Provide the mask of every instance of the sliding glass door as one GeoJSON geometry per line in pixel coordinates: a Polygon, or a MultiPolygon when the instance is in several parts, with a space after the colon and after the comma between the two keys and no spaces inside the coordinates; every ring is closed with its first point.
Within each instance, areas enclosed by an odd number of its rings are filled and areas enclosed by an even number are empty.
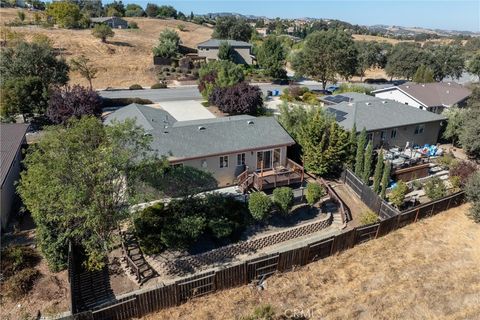
{"type": "Polygon", "coordinates": [[[267,150],[265,151],[261,151],[257,152],[257,170],[267,170],[272,168],[272,150],[267,150]]]}

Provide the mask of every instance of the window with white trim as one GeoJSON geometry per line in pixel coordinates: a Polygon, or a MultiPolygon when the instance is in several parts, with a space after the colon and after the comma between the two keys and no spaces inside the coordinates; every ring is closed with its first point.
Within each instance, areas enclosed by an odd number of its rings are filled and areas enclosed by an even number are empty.
{"type": "Polygon", "coordinates": [[[245,153],[241,153],[237,154],[237,166],[241,166],[245,165],[245,153]]]}
{"type": "Polygon", "coordinates": [[[220,163],[218,164],[220,164],[220,168],[226,168],[228,167],[228,163],[229,161],[228,156],[220,156],[219,159],[220,163]]]}

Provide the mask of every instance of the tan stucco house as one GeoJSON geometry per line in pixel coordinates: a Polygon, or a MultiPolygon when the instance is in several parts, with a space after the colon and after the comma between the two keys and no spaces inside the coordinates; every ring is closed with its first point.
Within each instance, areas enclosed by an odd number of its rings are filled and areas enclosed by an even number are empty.
{"type": "Polygon", "coordinates": [[[238,64],[254,64],[255,60],[255,57],[252,52],[252,44],[242,41],[232,40],[210,39],[197,45],[198,57],[204,57],[207,61],[218,60],[219,47],[223,42],[227,42],[233,50],[233,61],[238,64]]]}
{"type": "Polygon", "coordinates": [[[303,168],[287,158],[287,147],[296,144],[274,117],[256,117],[245,115],[208,119],[184,121],[178,121],[164,110],[136,104],[131,104],[108,115],[105,120],[106,125],[115,120],[122,121],[129,119],[135,119],[137,124],[143,127],[153,138],[152,146],[159,156],[166,156],[172,166],[189,166],[209,172],[216,178],[219,186],[226,186],[239,185],[244,191],[252,187],[260,190],[293,183],[303,181],[303,168]]]}

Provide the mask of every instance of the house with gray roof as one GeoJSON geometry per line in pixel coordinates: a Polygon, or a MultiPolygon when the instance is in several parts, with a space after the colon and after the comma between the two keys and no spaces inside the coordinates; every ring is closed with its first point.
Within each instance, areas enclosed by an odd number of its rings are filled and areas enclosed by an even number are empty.
{"type": "Polygon", "coordinates": [[[123,19],[118,17],[113,16],[111,17],[94,17],[90,18],[91,25],[92,27],[97,24],[105,24],[111,27],[111,28],[126,29],[128,28],[128,23],[127,21],[123,19]]]}
{"type": "Polygon", "coordinates": [[[26,144],[25,135],[29,125],[23,124],[6,124],[0,123],[0,179],[1,183],[0,190],[0,216],[1,228],[4,229],[7,225],[9,219],[16,195],[15,188],[15,182],[19,180],[20,174],[22,156],[21,147],[26,144]]]}
{"type": "Polygon", "coordinates": [[[389,87],[372,91],[376,98],[388,99],[396,101],[402,104],[437,113],[441,113],[444,109],[456,105],[461,107],[465,105],[468,98],[471,94],[471,90],[454,82],[436,82],[432,83],[407,83],[397,86],[389,87]]]}
{"type": "Polygon", "coordinates": [[[256,117],[245,115],[208,119],[184,121],[178,121],[167,112],[159,108],[132,104],[117,110],[106,116],[105,124],[110,124],[114,121],[123,121],[127,119],[133,119],[153,138],[152,147],[159,156],[165,156],[173,166],[188,166],[211,172],[221,186],[239,184],[245,189],[253,186],[260,189],[293,183],[303,179],[303,168],[287,158],[287,147],[296,143],[274,117],[256,117]]]}
{"type": "Polygon", "coordinates": [[[364,127],[367,131],[369,140],[372,141],[375,147],[404,147],[408,144],[409,146],[431,144],[437,144],[441,126],[445,124],[446,117],[431,112],[427,112],[416,108],[406,107],[401,103],[392,100],[376,98],[372,96],[355,93],[343,93],[332,97],[337,97],[335,100],[340,102],[325,106],[326,110],[334,115],[338,123],[347,130],[351,130],[355,124],[357,131],[360,132],[364,127]]]}
{"type": "Polygon", "coordinates": [[[206,59],[206,61],[218,60],[219,47],[223,42],[227,42],[233,50],[233,61],[238,64],[247,64],[251,65],[256,61],[255,57],[252,52],[252,45],[248,42],[233,40],[211,39],[197,44],[198,56],[206,59]]]}

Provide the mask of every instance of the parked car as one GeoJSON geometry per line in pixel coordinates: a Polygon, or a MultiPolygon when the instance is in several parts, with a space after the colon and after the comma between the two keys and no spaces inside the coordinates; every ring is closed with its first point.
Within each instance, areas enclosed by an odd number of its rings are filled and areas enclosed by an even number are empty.
{"type": "Polygon", "coordinates": [[[339,89],[339,86],[337,85],[331,85],[327,87],[326,88],[325,90],[330,92],[332,93],[339,89]]]}
{"type": "Polygon", "coordinates": [[[310,91],[317,94],[330,95],[333,93],[331,91],[320,89],[315,89],[310,91]]]}

